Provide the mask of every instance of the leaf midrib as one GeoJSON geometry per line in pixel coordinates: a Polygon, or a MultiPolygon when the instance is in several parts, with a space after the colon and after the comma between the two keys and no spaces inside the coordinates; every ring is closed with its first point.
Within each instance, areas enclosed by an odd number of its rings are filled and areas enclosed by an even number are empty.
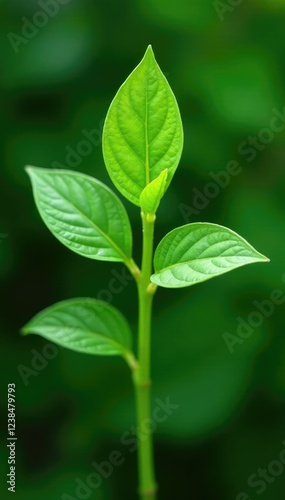
{"type": "MultiPolygon", "coordinates": [[[[109,344],[114,346],[115,348],[121,352],[129,351],[127,347],[114,340],[113,339],[91,330],[83,330],[79,327],[74,327],[71,333],[75,330],[79,333],[83,335],[88,335],[92,338],[94,336],[98,338],[102,341],[109,344]]],[[[37,327],[34,328],[53,328],[57,330],[58,330],[62,327],[60,326],[58,327],[51,325],[50,326],[46,325],[47,326],[37,327]]],[[[54,340],[54,338],[53,337],[49,337],[49,335],[44,333],[40,333],[40,335],[44,336],[50,340],[54,340]]],[[[38,334],[36,333],[40,332],[34,331],[34,329],[30,327],[32,331],[27,331],[28,329],[26,331],[27,334],[32,333],[38,334]]],[[[56,339],[58,342],[62,342],[61,341],[57,336],[56,339]]],[[[25,334],[25,329],[23,331],[25,334]]],[[[66,341],[63,342],[66,343],[66,341]]]]}
{"type": "MultiPolygon", "coordinates": [[[[110,244],[123,258],[125,262],[129,261],[129,257],[119,248],[107,234],[103,231],[87,216],[77,207],[69,200],[55,189],[54,186],[49,185],[44,178],[44,181],[48,186],[53,188],[63,199],[73,207],[75,208],[79,215],[80,215],[91,224],[90,225],[102,235],[110,244]]],[[[36,200],[39,207],[40,207],[40,205],[37,193],[38,189],[36,185],[36,190],[35,192],[36,196],[36,200]]]]}
{"type": "Polygon", "coordinates": [[[148,138],[149,140],[148,133],[148,104],[149,106],[148,99],[148,74],[146,71],[146,82],[145,86],[146,90],[145,95],[145,149],[146,147],[145,164],[146,184],[147,185],[149,184],[150,180],[149,158],[149,149],[148,138]]]}
{"type": "MultiPolygon", "coordinates": [[[[228,258],[237,257],[241,257],[257,261],[264,260],[256,257],[252,257],[240,256],[236,255],[229,255],[225,257],[223,256],[209,257],[194,259],[187,261],[175,263],[165,267],[158,270],[155,274],[160,273],[178,266],[185,265],[189,265],[194,262],[208,261],[211,260],[221,258],[225,258],[230,257],[228,258]]],[[[222,269],[226,269],[228,268],[224,268],[222,269]]]]}

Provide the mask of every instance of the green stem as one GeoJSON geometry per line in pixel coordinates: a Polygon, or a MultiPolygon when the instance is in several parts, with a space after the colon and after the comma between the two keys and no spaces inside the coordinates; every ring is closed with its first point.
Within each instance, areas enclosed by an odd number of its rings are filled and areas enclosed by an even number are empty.
{"type": "Polygon", "coordinates": [[[125,261],[124,260],[125,264],[136,281],[137,281],[137,283],[140,278],[141,273],[140,270],[133,259],[132,258],[125,261]]]}
{"type": "Polygon", "coordinates": [[[134,381],[136,397],[137,422],[138,432],[138,454],[139,488],[140,500],[156,500],[156,486],[154,470],[153,449],[153,445],[151,425],[151,414],[150,391],[151,384],[150,375],[150,357],[151,325],[152,307],[153,297],[156,287],[150,285],[150,277],[152,273],[153,243],[154,224],[155,216],[148,216],[142,213],[143,235],[142,265],[140,278],[138,282],[139,312],[138,345],[138,364],[134,374],[134,381]]]}

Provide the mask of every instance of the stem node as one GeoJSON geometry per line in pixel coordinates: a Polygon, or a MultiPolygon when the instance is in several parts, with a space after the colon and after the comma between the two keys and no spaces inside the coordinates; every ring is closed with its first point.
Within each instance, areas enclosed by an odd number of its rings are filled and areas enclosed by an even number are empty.
{"type": "MultiPolygon", "coordinates": [[[[152,273],[153,241],[154,225],[155,217],[148,218],[143,212],[141,213],[143,229],[143,244],[141,274],[137,281],[139,304],[138,355],[138,366],[133,375],[136,396],[137,418],[137,423],[138,429],[143,429],[146,422],[150,420],[151,410],[150,393],[151,381],[150,377],[151,327],[152,305],[154,292],[156,287],[149,281],[152,273]]],[[[139,485],[140,496],[140,500],[156,500],[156,485],[154,469],[152,432],[144,433],[138,432],[138,438],[139,442],[138,451],[139,485]]]]}
{"type": "Polygon", "coordinates": [[[139,493],[142,499],[143,500],[151,498],[155,498],[157,492],[157,488],[158,489],[156,484],[155,483],[152,487],[146,490],[139,490],[139,493]]]}

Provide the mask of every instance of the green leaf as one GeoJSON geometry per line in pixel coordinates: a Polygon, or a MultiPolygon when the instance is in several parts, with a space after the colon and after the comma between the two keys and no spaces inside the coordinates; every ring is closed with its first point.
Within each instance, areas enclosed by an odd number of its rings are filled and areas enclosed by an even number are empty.
{"type": "Polygon", "coordinates": [[[166,235],[159,244],[155,252],[154,261],[155,274],[152,275],[151,281],[160,286],[168,288],[177,288],[189,286],[209,279],[244,265],[256,262],[267,261],[269,260],[253,248],[247,241],[231,230],[222,226],[216,224],[202,223],[195,223],[182,226],[175,229],[166,235]]]}
{"type": "Polygon", "coordinates": [[[128,323],[122,314],[112,306],[102,301],[86,298],[77,298],[63,301],[49,307],[34,316],[22,329],[22,334],[38,334],[47,339],[63,347],[79,352],[98,355],[120,355],[127,356],[131,348],[131,332],[128,323]]]}
{"type": "Polygon", "coordinates": [[[166,189],[170,183],[180,160],[183,144],[183,132],[181,118],[175,97],[167,81],[156,62],[151,46],[149,46],[141,62],[130,75],[118,91],[110,106],[106,119],[103,132],[103,154],[107,170],[113,182],[119,191],[130,201],[136,205],[140,206],[140,196],[144,188],[152,181],[157,178],[162,171],[167,168],[169,172],[166,189]]]}
{"type": "Polygon", "coordinates": [[[144,213],[155,214],[159,206],[161,199],[163,196],[166,188],[166,184],[168,173],[168,169],[164,169],[160,174],[160,175],[145,187],[140,196],[140,205],[144,213]]]}
{"type": "Polygon", "coordinates": [[[99,260],[128,262],[131,258],[132,246],[132,233],[127,213],[121,202],[113,192],[101,182],[89,176],[79,173],[66,170],[53,170],[31,167],[26,168],[32,182],[35,201],[39,212],[44,222],[56,238],[71,250],[83,256],[93,259],[99,260]]]}

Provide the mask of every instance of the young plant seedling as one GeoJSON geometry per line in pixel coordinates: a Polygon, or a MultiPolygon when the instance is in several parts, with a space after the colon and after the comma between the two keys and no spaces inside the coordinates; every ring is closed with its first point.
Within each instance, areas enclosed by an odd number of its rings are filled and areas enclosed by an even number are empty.
{"type": "MultiPolygon", "coordinates": [[[[125,359],[132,373],[136,397],[137,427],[151,415],[150,394],[150,347],[152,308],[153,297],[158,287],[179,288],[194,285],[244,265],[268,260],[240,236],[228,228],[215,224],[202,222],[183,225],[172,230],[163,238],[153,253],[153,238],[156,213],[162,198],[171,182],[181,157],[183,142],[183,129],[177,102],[167,81],[156,61],[150,45],[142,60],[119,89],[109,108],[103,129],[103,154],[107,170],[113,183],[123,196],[139,208],[142,222],[143,239],[141,267],[137,265],[132,256],[132,232],[127,212],[117,195],[97,179],[74,171],[26,167],[32,183],[36,206],[44,222],[56,238],[71,250],[87,258],[105,261],[124,262],[137,283],[139,308],[138,317],[138,353],[132,351],[132,333],[125,317],[113,306],[93,298],[79,298],[62,301],[40,312],[22,328],[22,334],[37,334],[61,346],[83,353],[108,356],[119,355],[125,359]]],[[[157,499],[157,488],[154,470],[152,433],[138,438],[139,495],[141,500],[157,499]]]]}

